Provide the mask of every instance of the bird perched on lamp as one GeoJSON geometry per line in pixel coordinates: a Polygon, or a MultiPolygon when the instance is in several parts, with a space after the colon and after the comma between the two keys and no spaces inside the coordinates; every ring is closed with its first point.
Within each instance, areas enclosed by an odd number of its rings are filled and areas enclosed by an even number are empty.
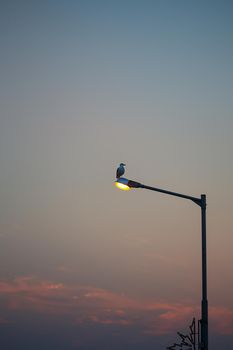
{"type": "Polygon", "coordinates": [[[124,169],[125,165],[124,163],[120,163],[119,167],[117,169],[116,173],[116,177],[117,179],[121,177],[125,172],[125,167],[124,169]]]}

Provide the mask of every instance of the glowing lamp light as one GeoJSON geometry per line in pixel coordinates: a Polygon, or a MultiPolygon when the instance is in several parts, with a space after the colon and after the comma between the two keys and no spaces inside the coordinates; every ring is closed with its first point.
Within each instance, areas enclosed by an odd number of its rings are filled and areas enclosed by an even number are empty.
{"type": "Polygon", "coordinates": [[[124,178],[118,178],[115,182],[116,187],[122,190],[127,191],[131,189],[131,188],[128,184],[129,180],[124,178]]]}

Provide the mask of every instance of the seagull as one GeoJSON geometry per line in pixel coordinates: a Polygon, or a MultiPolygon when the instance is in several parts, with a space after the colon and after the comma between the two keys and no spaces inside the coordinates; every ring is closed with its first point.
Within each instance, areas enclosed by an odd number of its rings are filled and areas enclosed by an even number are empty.
{"type": "Polygon", "coordinates": [[[124,169],[125,164],[124,163],[120,163],[119,167],[117,169],[116,174],[116,178],[120,178],[125,172],[125,167],[124,169]]]}

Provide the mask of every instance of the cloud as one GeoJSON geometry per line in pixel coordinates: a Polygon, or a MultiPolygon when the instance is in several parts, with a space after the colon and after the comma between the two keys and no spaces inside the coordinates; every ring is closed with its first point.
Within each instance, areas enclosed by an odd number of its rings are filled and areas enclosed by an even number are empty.
{"type": "Polygon", "coordinates": [[[0,318],[0,324],[6,324],[10,323],[9,320],[5,319],[7,318],[1,317],[0,318]]]}
{"type": "Polygon", "coordinates": [[[233,334],[233,310],[225,307],[215,307],[215,306],[210,308],[209,312],[209,316],[212,324],[213,324],[213,328],[217,330],[219,334],[224,335],[229,335],[233,334]]]}
{"type": "MultiPolygon", "coordinates": [[[[46,315],[54,315],[68,318],[73,325],[88,324],[98,324],[107,327],[115,325],[122,327],[136,327],[145,335],[161,335],[170,333],[187,328],[194,315],[199,315],[199,307],[186,302],[175,303],[143,299],[139,299],[104,289],[89,286],[75,285],[68,285],[45,280],[41,280],[32,276],[23,276],[15,278],[13,281],[0,281],[0,298],[3,312],[0,319],[0,323],[5,321],[13,322],[14,312],[20,312],[29,311],[33,313],[38,313],[46,315]]],[[[216,332],[220,334],[233,334],[233,310],[229,310],[223,307],[210,307],[210,314],[211,324],[216,332]]]]}

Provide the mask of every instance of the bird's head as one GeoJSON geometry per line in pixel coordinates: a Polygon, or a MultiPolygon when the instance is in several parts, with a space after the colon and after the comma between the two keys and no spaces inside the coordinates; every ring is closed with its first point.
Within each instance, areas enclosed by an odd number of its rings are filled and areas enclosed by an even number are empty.
{"type": "Polygon", "coordinates": [[[126,166],[126,164],[122,163],[120,163],[120,166],[126,166]]]}

